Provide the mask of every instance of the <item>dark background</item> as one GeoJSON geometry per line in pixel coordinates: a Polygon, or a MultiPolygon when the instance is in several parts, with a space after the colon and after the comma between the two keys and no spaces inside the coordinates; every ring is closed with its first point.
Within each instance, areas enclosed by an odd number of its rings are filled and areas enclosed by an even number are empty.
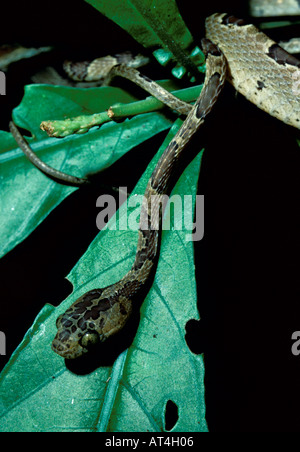
{"type": "MultiPolygon", "coordinates": [[[[200,322],[187,325],[187,343],[195,353],[205,352],[207,421],[210,431],[299,431],[300,382],[300,358],[291,354],[292,332],[300,330],[299,287],[299,178],[300,154],[295,138],[298,132],[263,113],[240,96],[228,85],[207,126],[204,139],[206,147],[200,176],[199,194],[205,194],[205,238],[195,246],[199,300],[200,322]]],[[[95,200],[102,192],[95,186],[77,191],[66,200],[20,245],[0,261],[1,288],[0,292],[1,302],[0,331],[6,332],[8,357],[0,356],[1,369],[45,303],[57,305],[72,291],[71,285],[64,279],[98,232],[95,223],[97,212],[95,200]]],[[[0,43],[20,43],[27,46],[53,45],[55,49],[51,55],[17,63],[11,67],[7,76],[7,96],[0,96],[0,127],[6,131],[12,109],[21,101],[24,83],[30,83],[30,75],[47,64],[59,65],[65,57],[86,58],[135,48],[139,49],[132,39],[83,1],[53,1],[47,7],[34,0],[6,6],[5,20],[0,32],[0,43]],[[97,47],[105,41],[105,49],[97,47]]],[[[131,190],[165,136],[161,133],[141,148],[135,149],[101,175],[101,182],[114,186],[126,186],[131,190]]],[[[224,10],[224,2],[210,2],[211,6],[196,6],[195,1],[179,0],[178,4],[185,20],[197,41],[204,35],[203,17],[211,13],[224,10]]],[[[227,12],[247,18],[247,8],[239,1],[226,1],[227,12]]],[[[163,71],[155,65],[144,72],[153,77],[162,78],[163,71]]],[[[203,144],[199,135],[199,151],[203,144]]]]}

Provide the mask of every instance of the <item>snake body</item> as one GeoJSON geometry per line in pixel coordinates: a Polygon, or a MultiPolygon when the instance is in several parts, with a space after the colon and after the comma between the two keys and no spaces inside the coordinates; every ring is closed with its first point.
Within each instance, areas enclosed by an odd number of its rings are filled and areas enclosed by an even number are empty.
{"type": "Polygon", "coordinates": [[[201,94],[181,127],[164,152],[156,166],[147,185],[141,210],[137,252],[132,268],[120,281],[103,289],[96,289],[88,292],[82,296],[62,315],[57,320],[57,333],[52,345],[53,350],[65,358],[73,359],[87,352],[90,346],[103,341],[123,328],[133,310],[133,301],[138,295],[150,276],[159,247],[159,232],[162,214],[160,208],[163,194],[167,191],[171,178],[183,152],[192,135],[197,131],[212,108],[224,84],[226,75],[226,62],[224,57],[217,47],[205,41],[207,55],[207,68],[205,82],[201,94]]]}
{"type": "Polygon", "coordinates": [[[149,62],[148,58],[140,54],[134,55],[130,52],[124,52],[113,56],[109,55],[103,57],[92,60],[94,61],[74,62],[67,60],[64,63],[63,67],[66,73],[75,81],[92,81],[105,80],[113,68],[120,64],[124,64],[128,67],[135,68],[143,66],[149,62]]]}
{"type": "Polygon", "coordinates": [[[242,20],[226,14],[215,14],[206,20],[206,37],[219,46],[226,57],[229,69],[228,78],[236,90],[242,94],[250,101],[269,114],[294,127],[300,128],[300,61],[285,51],[277,44],[260,31],[253,25],[247,24],[242,20]]]}
{"type": "Polygon", "coordinates": [[[161,216],[160,204],[162,196],[169,188],[170,180],[191,137],[199,128],[214,105],[225,81],[226,76],[236,89],[257,106],[288,124],[300,128],[299,118],[300,102],[299,94],[294,92],[294,76],[299,72],[300,62],[282,49],[252,25],[245,25],[243,21],[225,14],[215,14],[207,19],[206,24],[207,39],[204,43],[207,54],[207,68],[204,86],[200,95],[183,124],[164,152],[153,172],[147,186],[141,211],[138,242],[135,260],[131,269],[120,281],[103,289],[95,289],[84,294],[57,319],[58,330],[52,345],[53,350],[64,358],[71,359],[86,353],[92,345],[102,342],[123,328],[131,314],[134,301],[149,278],[154,266],[155,257],[158,253],[161,216]]]}

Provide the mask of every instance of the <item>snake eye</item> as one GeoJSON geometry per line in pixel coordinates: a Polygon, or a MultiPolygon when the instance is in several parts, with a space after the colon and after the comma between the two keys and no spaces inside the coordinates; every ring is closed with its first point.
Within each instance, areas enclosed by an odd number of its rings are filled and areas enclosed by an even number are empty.
{"type": "Polygon", "coordinates": [[[85,348],[89,348],[91,346],[95,345],[100,342],[99,336],[96,332],[92,331],[88,331],[88,332],[84,334],[80,341],[81,346],[85,348]]]}

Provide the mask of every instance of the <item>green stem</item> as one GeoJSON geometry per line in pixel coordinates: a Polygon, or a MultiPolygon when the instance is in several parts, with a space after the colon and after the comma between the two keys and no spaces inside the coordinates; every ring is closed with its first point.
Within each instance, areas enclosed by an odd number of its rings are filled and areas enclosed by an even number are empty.
{"type": "MultiPolygon", "coordinates": [[[[115,104],[107,111],[91,115],[83,115],[64,120],[44,121],[41,124],[41,129],[47,132],[50,137],[65,137],[75,133],[79,134],[86,133],[91,128],[95,126],[99,126],[114,119],[115,120],[144,113],[150,112],[162,109],[166,106],[160,101],[151,96],[150,96],[145,99],[127,104],[115,104]]],[[[197,99],[201,91],[202,85],[199,85],[175,91],[171,91],[174,95],[183,101],[190,103],[197,99]]]]}

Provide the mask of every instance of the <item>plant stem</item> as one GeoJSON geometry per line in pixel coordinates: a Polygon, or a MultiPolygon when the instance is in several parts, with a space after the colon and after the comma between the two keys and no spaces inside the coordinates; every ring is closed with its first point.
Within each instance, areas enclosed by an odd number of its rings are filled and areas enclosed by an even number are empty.
{"type": "MultiPolygon", "coordinates": [[[[49,136],[54,137],[65,137],[75,133],[80,134],[88,132],[89,129],[95,126],[99,126],[114,119],[115,120],[140,114],[160,110],[166,106],[160,101],[151,96],[150,96],[145,99],[127,104],[118,104],[111,106],[109,110],[107,111],[90,115],[83,115],[64,120],[44,121],[41,124],[40,128],[48,133],[49,136]]],[[[197,99],[201,91],[202,85],[199,85],[175,91],[171,91],[174,95],[183,101],[190,103],[197,99]]]]}

